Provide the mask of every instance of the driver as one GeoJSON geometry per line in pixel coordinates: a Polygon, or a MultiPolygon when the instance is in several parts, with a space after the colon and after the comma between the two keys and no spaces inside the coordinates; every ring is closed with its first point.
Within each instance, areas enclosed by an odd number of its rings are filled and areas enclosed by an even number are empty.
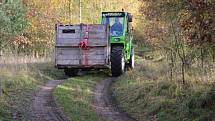
{"type": "Polygon", "coordinates": [[[111,33],[115,32],[113,31],[122,32],[123,31],[123,27],[119,20],[119,18],[115,18],[115,22],[112,26],[111,29],[111,33]]]}

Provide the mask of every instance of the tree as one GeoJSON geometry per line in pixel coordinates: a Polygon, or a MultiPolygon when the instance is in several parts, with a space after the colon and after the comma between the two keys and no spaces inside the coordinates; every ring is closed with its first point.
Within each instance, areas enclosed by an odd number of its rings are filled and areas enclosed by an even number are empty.
{"type": "MultiPolygon", "coordinates": [[[[214,18],[215,16],[215,1],[209,0],[208,1],[202,0],[170,0],[166,1],[154,0],[153,1],[147,0],[141,0],[143,4],[140,11],[145,15],[148,22],[147,27],[144,31],[145,35],[145,39],[154,46],[161,48],[168,51],[169,55],[177,55],[181,62],[182,80],[184,84],[185,80],[185,68],[188,67],[194,58],[196,58],[196,52],[199,48],[201,52],[201,58],[203,64],[204,58],[203,56],[208,53],[203,52],[205,47],[209,48],[212,47],[213,49],[215,38],[214,40],[215,30],[214,32],[215,24],[214,18]]],[[[175,59],[170,56],[172,63],[173,63],[175,59]]],[[[175,64],[170,64],[173,65],[175,64]]]]}
{"type": "Polygon", "coordinates": [[[22,5],[22,1],[20,0],[3,0],[1,4],[0,5],[0,37],[1,35],[0,42],[0,51],[1,51],[7,47],[13,47],[13,43],[12,41],[14,38],[15,37],[22,34],[27,25],[27,22],[25,18],[25,11],[22,5]]]}

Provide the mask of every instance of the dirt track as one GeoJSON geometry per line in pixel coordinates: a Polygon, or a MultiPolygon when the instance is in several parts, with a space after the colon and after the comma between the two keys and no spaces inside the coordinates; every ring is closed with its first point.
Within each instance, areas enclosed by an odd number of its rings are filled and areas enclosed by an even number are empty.
{"type": "MultiPolygon", "coordinates": [[[[66,117],[62,112],[57,106],[54,99],[52,94],[55,87],[64,81],[56,80],[52,80],[54,81],[49,81],[46,85],[41,87],[40,89],[33,98],[32,106],[31,104],[32,110],[31,115],[30,115],[28,120],[31,121],[69,121],[66,117]]],[[[130,118],[125,114],[120,112],[118,108],[114,106],[109,92],[109,88],[111,84],[115,78],[109,78],[99,82],[96,87],[94,98],[94,106],[97,113],[104,121],[132,121],[134,120],[130,118]]]]}
{"type": "Polygon", "coordinates": [[[55,103],[55,101],[53,97],[52,93],[55,87],[59,84],[63,82],[64,81],[56,80],[51,80],[53,81],[49,81],[46,85],[41,87],[40,89],[33,98],[34,98],[32,104],[32,111],[29,119],[27,120],[34,121],[68,121],[68,120],[63,114],[60,109],[58,109],[55,103]]]}
{"type": "Polygon", "coordinates": [[[112,82],[113,82],[115,78],[108,78],[98,83],[96,89],[94,99],[94,103],[95,109],[98,115],[102,117],[103,120],[110,121],[132,121],[134,120],[130,118],[125,114],[120,112],[120,110],[115,106],[113,104],[109,91],[109,87],[110,87],[112,82]]]}

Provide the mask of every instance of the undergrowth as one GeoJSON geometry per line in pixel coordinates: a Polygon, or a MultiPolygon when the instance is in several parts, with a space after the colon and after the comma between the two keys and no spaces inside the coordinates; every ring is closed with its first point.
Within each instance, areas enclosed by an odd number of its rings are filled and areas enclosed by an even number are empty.
{"type": "Polygon", "coordinates": [[[148,120],[157,121],[214,121],[215,119],[215,85],[213,80],[215,79],[213,76],[214,68],[208,68],[203,71],[199,71],[200,69],[196,67],[191,68],[186,74],[186,83],[182,84],[180,80],[181,78],[180,71],[176,71],[174,76],[171,80],[169,76],[170,75],[168,65],[165,61],[160,61],[146,60],[140,57],[137,60],[137,65],[135,69],[131,71],[129,71],[118,80],[113,86],[112,90],[118,104],[121,109],[131,115],[134,118],[140,121],[146,121],[148,120]]]}
{"type": "Polygon", "coordinates": [[[1,70],[0,77],[1,90],[0,99],[0,121],[22,120],[26,120],[26,119],[29,114],[30,110],[30,104],[32,100],[32,96],[35,91],[36,90],[38,85],[41,85],[48,81],[52,79],[63,78],[64,74],[60,71],[54,68],[54,63],[51,62],[50,59],[29,59],[30,58],[29,56],[27,61],[25,56],[25,61],[21,61],[19,56],[19,58],[14,57],[12,61],[11,62],[11,58],[8,61],[6,60],[10,58],[4,58],[6,61],[0,63],[0,72],[1,70]]]}

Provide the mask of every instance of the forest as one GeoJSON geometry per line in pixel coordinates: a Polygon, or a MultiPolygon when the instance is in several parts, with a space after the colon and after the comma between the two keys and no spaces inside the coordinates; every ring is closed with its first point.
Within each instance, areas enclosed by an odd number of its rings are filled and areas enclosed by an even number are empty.
{"type": "MultiPolygon", "coordinates": [[[[58,70],[54,69],[53,61],[55,40],[55,24],[79,24],[81,17],[81,23],[92,24],[99,24],[101,21],[101,11],[129,11],[133,16],[133,24],[132,22],[136,57],[136,68],[120,77],[116,83],[111,87],[116,102],[123,111],[127,113],[136,120],[168,121],[189,121],[193,120],[206,121],[213,121],[215,113],[215,29],[215,0],[107,0],[43,0],[0,0],[0,99],[0,120],[12,120],[13,117],[18,117],[22,120],[25,120],[28,110],[20,107],[26,107],[20,100],[29,98],[29,94],[33,93],[36,85],[43,85],[47,80],[51,80],[57,78],[62,78],[63,74],[58,70]]],[[[62,89],[58,86],[55,95],[63,95],[57,91],[62,89]]],[[[30,103],[26,99],[26,104],[30,103]]]]}
{"type": "MultiPolygon", "coordinates": [[[[1,44],[0,42],[1,49],[1,53],[5,52],[6,53],[14,53],[32,55],[37,56],[44,56],[48,53],[53,50],[54,40],[54,28],[56,23],[68,24],[70,23],[75,24],[79,23],[79,0],[49,0],[45,1],[41,0],[3,0],[0,5],[1,5],[1,44]]],[[[132,1],[126,2],[125,0],[123,6],[122,3],[117,1],[113,1],[107,2],[98,0],[92,1],[86,0],[82,2],[82,23],[100,23],[101,15],[101,11],[121,11],[123,7],[130,8],[138,4],[138,2],[132,1]],[[89,12],[92,8],[94,12],[89,12]]],[[[133,11],[137,11],[135,8],[133,11]]]]}

